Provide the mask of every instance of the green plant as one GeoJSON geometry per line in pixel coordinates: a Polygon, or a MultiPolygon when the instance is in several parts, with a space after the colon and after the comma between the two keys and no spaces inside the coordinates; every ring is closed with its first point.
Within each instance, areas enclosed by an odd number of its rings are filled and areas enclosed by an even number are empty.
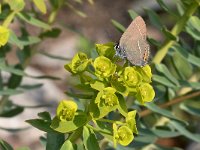
{"type": "MultiPolygon", "coordinates": [[[[61,8],[66,7],[70,8],[66,5],[71,2],[60,0],[48,0],[48,11],[44,0],[35,0],[31,1],[17,0],[4,0],[0,2],[0,97],[0,118],[8,118],[12,119],[12,117],[19,115],[26,109],[33,107],[37,108],[49,106],[49,104],[43,104],[39,106],[22,106],[13,102],[13,98],[11,96],[27,92],[29,90],[33,90],[42,86],[42,84],[21,84],[24,77],[32,78],[37,79],[48,79],[57,80],[60,78],[56,77],[47,75],[39,76],[32,74],[28,74],[25,70],[29,65],[31,60],[33,56],[37,54],[46,56],[52,58],[57,59],[61,59],[66,61],[67,59],[63,57],[59,57],[43,52],[38,49],[38,45],[44,40],[48,38],[56,38],[61,34],[61,30],[52,26],[56,20],[57,15],[61,8]],[[11,64],[8,56],[10,52],[14,54],[16,50],[17,63],[11,64]],[[36,35],[31,35],[28,29],[30,26],[38,31],[36,35]],[[12,24],[16,24],[19,26],[17,35],[14,29],[12,28],[12,24]],[[8,79],[4,79],[3,74],[7,71],[8,79]],[[47,14],[44,19],[41,14],[47,14]]],[[[0,149],[11,149],[10,145],[0,137],[0,149]]],[[[20,131],[24,129],[18,128],[11,129],[9,128],[1,127],[0,126],[1,130],[11,131],[20,131]]],[[[73,11],[78,11],[74,6],[73,11]]],[[[92,3],[91,0],[88,2],[92,3]]]]}
{"type": "MultiPolygon", "coordinates": [[[[169,16],[175,22],[171,31],[162,23],[160,18],[153,10],[145,9],[149,17],[150,21],[162,34],[166,41],[161,42],[149,37],[147,38],[151,44],[157,51],[153,60],[151,66],[139,67],[130,67],[127,63],[123,64],[119,64],[114,56],[114,43],[96,44],[96,58],[90,58],[84,53],[77,53],[69,64],[65,65],[65,69],[72,73],[73,76],[79,79],[77,84],[72,87],[71,91],[64,92],[72,98],[70,101],[62,100],[57,107],[56,114],[52,120],[49,112],[43,112],[38,114],[38,119],[27,120],[31,125],[47,133],[47,135],[44,139],[46,143],[46,149],[50,150],[65,149],[115,149],[163,149],[181,149],[181,147],[165,147],[162,143],[158,143],[158,139],[170,139],[175,137],[180,141],[188,141],[188,139],[196,142],[200,142],[200,136],[196,133],[195,128],[197,128],[200,114],[200,103],[199,99],[200,93],[199,71],[200,63],[200,29],[199,8],[200,0],[188,0],[176,1],[177,10],[172,10],[165,4],[163,0],[156,0],[160,6],[169,16]],[[154,88],[149,84],[151,81],[154,88]]],[[[125,28],[119,23],[113,20],[112,22],[119,30],[123,32],[125,28]]],[[[130,16],[134,19],[137,14],[129,9],[130,16]]],[[[10,146],[5,142],[0,142],[5,148],[10,146]]]]}

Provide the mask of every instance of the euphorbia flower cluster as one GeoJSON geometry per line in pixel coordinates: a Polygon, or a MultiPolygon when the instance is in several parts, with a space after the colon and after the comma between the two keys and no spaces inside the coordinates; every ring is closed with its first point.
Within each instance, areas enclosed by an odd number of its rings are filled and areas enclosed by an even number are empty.
{"type": "Polygon", "coordinates": [[[5,28],[7,27],[1,26],[0,27],[0,47],[5,45],[8,41],[10,33],[9,35],[9,29],[5,28]]]}
{"type": "MultiPolygon", "coordinates": [[[[128,95],[133,95],[136,100],[142,105],[147,102],[151,102],[154,98],[155,94],[154,90],[150,83],[152,76],[151,69],[149,65],[143,67],[129,66],[128,63],[118,63],[118,59],[115,55],[114,44],[113,43],[109,43],[105,44],[97,44],[96,49],[98,56],[94,59],[89,58],[85,53],[80,52],[73,57],[72,61],[64,67],[74,75],[80,76],[80,79],[87,78],[86,80],[81,80],[82,86],[88,89],[90,89],[90,93],[92,93],[92,97],[86,101],[87,105],[85,106],[85,110],[79,110],[75,102],[69,101],[61,101],[57,109],[57,114],[52,123],[51,127],[57,131],[64,133],[73,131],[83,126],[92,125],[95,127],[96,121],[100,121],[109,123],[112,127],[111,131],[110,131],[113,135],[113,141],[115,146],[118,143],[125,146],[131,143],[134,138],[134,134],[138,134],[135,117],[136,117],[136,110],[128,111],[128,107],[125,100],[128,95]],[[124,117],[119,120],[108,120],[107,115],[112,112],[119,113],[124,117]],[[77,123],[77,118],[82,118],[77,123]],[[95,123],[90,123],[93,121],[95,123]]],[[[98,131],[101,132],[101,128],[96,126],[96,128],[100,128],[98,131]]]]}

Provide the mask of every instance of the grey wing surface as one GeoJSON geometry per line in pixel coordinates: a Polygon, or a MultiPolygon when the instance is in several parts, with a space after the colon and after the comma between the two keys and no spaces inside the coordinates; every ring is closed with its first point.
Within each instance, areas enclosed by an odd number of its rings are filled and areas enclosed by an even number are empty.
{"type": "Polygon", "coordinates": [[[123,49],[125,53],[127,58],[133,65],[137,65],[140,66],[144,63],[143,60],[143,56],[146,54],[143,54],[147,51],[145,50],[149,50],[149,46],[147,42],[146,41],[146,27],[145,23],[141,17],[139,16],[134,20],[132,22],[127,29],[123,34],[120,40],[119,45],[121,49],[123,49]]]}

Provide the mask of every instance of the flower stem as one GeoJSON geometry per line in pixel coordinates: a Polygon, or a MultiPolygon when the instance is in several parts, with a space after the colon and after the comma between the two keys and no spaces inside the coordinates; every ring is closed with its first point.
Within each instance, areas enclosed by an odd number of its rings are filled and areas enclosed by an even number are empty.
{"type": "MultiPolygon", "coordinates": [[[[198,2],[194,1],[195,2],[192,2],[188,9],[185,12],[177,22],[171,31],[171,34],[175,36],[176,38],[179,34],[184,28],[187,22],[190,17],[191,16],[194,14],[197,9],[199,5],[198,2]]],[[[163,60],[167,53],[169,49],[176,41],[175,41],[168,39],[167,39],[161,47],[159,51],[156,54],[152,62],[156,64],[158,64],[163,60]]]]}
{"type": "Polygon", "coordinates": [[[114,123],[122,125],[123,123],[119,121],[112,120],[104,119],[99,119],[99,121],[103,122],[114,123]]]}
{"type": "Polygon", "coordinates": [[[13,19],[16,13],[15,11],[14,11],[10,13],[7,17],[3,23],[4,28],[5,27],[8,27],[11,22],[13,19]]]}
{"type": "Polygon", "coordinates": [[[98,132],[109,135],[113,135],[112,134],[111,132],[107,132],[102,130],[98,128],[94,128],[94,127],[88,124],[85,126],[93,130],[94,131],[98,132]]]}

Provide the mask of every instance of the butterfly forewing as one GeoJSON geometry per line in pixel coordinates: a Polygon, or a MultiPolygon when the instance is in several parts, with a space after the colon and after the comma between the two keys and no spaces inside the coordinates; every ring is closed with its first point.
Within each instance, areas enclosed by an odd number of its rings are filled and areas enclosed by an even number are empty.
{"type": "Polygon", "coordinates": [[[138,15],[132,22],[127,29],[123,34],[120,40],[119,45],[122,50],[124,50],[125,53],[128,60],[134,65],[138,66],[142,66],[146,64],[148,59],[149,53],[149,45],[146,40],[146,26],[144,20],[139,16],[138,15]]]}

